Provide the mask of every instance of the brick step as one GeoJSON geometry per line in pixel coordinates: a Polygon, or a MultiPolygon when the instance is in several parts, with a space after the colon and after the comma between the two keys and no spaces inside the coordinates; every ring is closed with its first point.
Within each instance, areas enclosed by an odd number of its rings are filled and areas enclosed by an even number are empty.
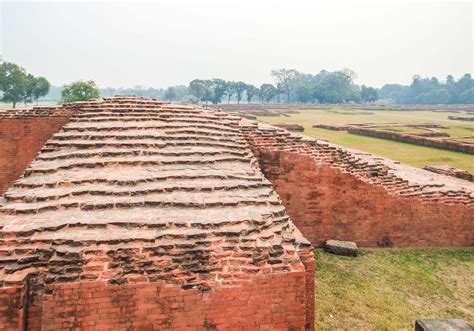
{"type": "Polygon", "coordinates": [[[196,157],[192,158],[185,155],[182,157],[168,157],[164,156],[160,157],[147,156],[115,157],[108,157],[97,159],[76,159],[78,160],[68,159],[53,161],[43,161],[39,160],[35,161],[27,168],[23,174],[25,177],[57,172],[59,170],[78,168],[98,168],[116,166],[155,166],[175,164],[178,165],[189,165],[210,164],[224,162],[240,162],[249,163],[249,157],[242,157],[221,155],[221,157],[209,156],[196,157]]]}
{"type": "Polygon", "coordinates": [[[72,186],[61,188],[39,188],[35,190],[14,188],[8,191],[3,197],[10,202],[39,202],[53,200],[57,200],[68,197],[74,197],[83,195],[114,196],[134,196],[151,194],[156,193],[169,193],[182,191],[185,192],[199,192],[232,191],[244,189],[273,188],[269,182],[259,182],[251,183],[242,181],[228,180],[206,180],[200,179],[196,180],[181,181],[183,180],[149,183],[143,183],[132,186],[116,186],[101,184],[83,184],[80,186],[72,186]]]}
{"type": "Polygon", "coordinates": [[[170,121],[167,121],[163,119],[145,118],[137,119],[136,117],[131,119],[119,120],[116,121],[110,120],[99,122],[91,122],[81,121],[71,122],[64,126],[64,130],[87,128],[93,129],[112,128],[110,129],[121,128],[137,128],[152,127],[173,129],[178,128],[197,128],[213,130],[217,130],[225,132],[231,132],[241,134],[239,130],[228,125],[228,123],[222,123],[222,121],[218,123],[206,121],[190,121],[186,119],[182,120],[178,119],[170,121]]]}
{"type": "Polygon", "coordinates": [[[240,150],[245,147],[245,144],[225,143],[221,143],[217,141],[213,142],[198,140],[168,141],[157,142],[158,138],[154,140],[129,140],[117,142],[118,141],[98,142],[91,142],[86,140],[76,141],[56,141],[50,140],[45,145],[46,150],[54,149],[64,147],[70,147],[78,149],[100,148],[105,147],[124,148],[128,147],[133,148],[143,147],[144,148],[161,148],[175,146],[179,146],[181,147],[186,146],[213,147],[218,148],[218,147],[239,149],[240,150]]]}
{"type": "Polygon", "coordinates": [[[100,140],[105,142],[112,140],[120,141],[123,140],[139,140],[146,139],[150,140],[169,141],[178,140],[182,141],[191,140],[215,141],[226,142],[235,142],[245,144],[245,140],[239,136],[237,136],[233,139],[222,137],[217,137],[209,135],[180,135],[179,133],[166,135],[144,134],[142,132],[139,134],[103,134],[76,134],[78,135],[67,134],[55,135],[48,141],[52,143],[59,141],[65,141],[100,140]]]}
{"type": "Polygon", "coordinates": [[[64,174],[55,174],[38,177],[31,177],[21,178],[15,182],[12,189],[19,188],[58,187],[66,187],[71,185],[96,184],[105,184],[122,186],[125,185],[133,186],[143,183],[150,183],[166,181],[185,180],[204,180],[208,179],[225,180],[229,179],[250,182],[263,182],[262,178],[257,176],[233,175],[229,173],[225,175],[219,175],[212,171],[201,169],[188,169],[190,174],[180,173],[173,171],[156,170],[156,174],[161,173],[161,175],[138,176],[139,170],[131,167],[127,173],[123,168],[122,173],[113,175],[108,172],[97,171],[93,174],[81,175],[75,177],[69,176],[68,180],[64,180],[64,174]]]}
{"type": "Polygon", "coordinates": [[[152,206],[159,207],[168,207],[173,206],[181,208],[206,208],[219,206],[258,205],[275,205],[279,204],[279,200],[273,191],[262,192],[262,189],[258,189],[256,193],[251,191],[255,189],[250,189],[245,192],[236,192],[230,191],[225,193],[225,198],[220,199],[214,192],[174,192],[171,194],[157,194],[155,193],[137,197],[131,196],[118,196],[113,198],[101,196],[82,196],[54,201],[24,203],[12,202],[0,208],[0,213],[7,214],[33,214],[46,211],[55,210],[71,209],[88,210],[96,210],[122,208],[126,209],[131,208],[152,206]]]}
{"type": "Polygon", "coordinates": [[[171,156],[202,156],[231,155],[243,157],[249,157],[252,155],[247,151],[225,150],[205,149],[199,150],[189,149],[183,150],[169,149],[169,151],[163,149],[130,149],[99,149],[83,151],[76,151],[62,150],[44,153],[37,157],[37,160],[44,161],[48,161],[77,158],[98,158],[124,156],[148,156],[152,155],[171,156]]]}

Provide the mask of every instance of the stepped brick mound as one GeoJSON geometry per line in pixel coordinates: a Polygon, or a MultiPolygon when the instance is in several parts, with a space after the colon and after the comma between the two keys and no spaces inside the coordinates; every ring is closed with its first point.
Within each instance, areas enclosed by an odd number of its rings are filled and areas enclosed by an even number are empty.
{"type": "Polygon", "coordinates": [[[474,183],[406,166],[390,160],[355,150],[348,149],[314,138],[306,137],[265,124],[242,119],[241,125],[264,174],[272,182],[293,222],[303,234],[313,245],[322,246],[326,240],[332,239],[356,242],[359,247],[376,246],[420,247],[431,246],[474,246],[474,183]]]}
{"type": "Polygon", "coordinates": [[[314,317],[314,263],[310,244],[292,223],[271,184],[262,174],[248,144],[245,133],[240,126],[240,118],[221,113],[133,97],[113,97],[89,102],[66,104],[63,110],[73,114],[68,123],[45,144],[39,154],[4,196],[0,213],[0,303],[8,309],[0,311],[0,330],[26,328],[30,330],[92,329],[257,329],[312,329],[314,317]]]}

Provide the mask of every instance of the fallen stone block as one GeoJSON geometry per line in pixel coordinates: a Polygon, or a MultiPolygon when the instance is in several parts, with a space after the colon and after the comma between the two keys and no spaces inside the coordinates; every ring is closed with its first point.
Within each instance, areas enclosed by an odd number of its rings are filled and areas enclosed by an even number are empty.
{"type": "Polygon", "coordinates": [[[349,241],[329,240],[325,242],[325,251],[338,255],[349,256],[357,256],[358,250],[357,245],[353,242],[349,241]]]}
{"type": "Polygon", "coordinates": [[[415,331],[474,331],[474,327],[472,326],[466,321],[458,319],[453,319],[449,320],[445,319],[427,319],[423,320],[417,320],[415,324],[415,331]]]}

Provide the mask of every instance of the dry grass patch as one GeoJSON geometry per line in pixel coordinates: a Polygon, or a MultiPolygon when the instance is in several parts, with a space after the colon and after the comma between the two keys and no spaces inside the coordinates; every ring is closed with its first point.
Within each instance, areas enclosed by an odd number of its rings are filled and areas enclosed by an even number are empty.
{"type": "Polygon", "coordinates": [[[343,257],[326,253],[320,249],[316,250],[316,330],[414,330],[414,320],[424,318],[461,318],[473,323],[474,319],[474,249],[444,249],[434,248],[430,249],[364,249],[357,258],[343,257]]]}

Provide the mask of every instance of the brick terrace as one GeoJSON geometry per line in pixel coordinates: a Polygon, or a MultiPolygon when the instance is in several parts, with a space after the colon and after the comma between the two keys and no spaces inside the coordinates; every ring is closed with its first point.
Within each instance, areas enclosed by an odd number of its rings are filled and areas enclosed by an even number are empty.
{"type": "Polygon", "coordinates": [[[178,328],[209,329],[242,328],[312,329],[314,317],[314,263],[310,244],[293,225],[271,184],[262,174],[239,125],[240,119],[226,114],[131,97],[114,97],[96,101],[66,105],[64,109],[74,114],[66,125],[46,143],[39,154],[4,196],[0,213],[1,234],[0,245],[0,300],[7,309],[0,312],[0,329],[56,330],[73,328],[114,330],[123,328],[164,329],[178,328]]]}

